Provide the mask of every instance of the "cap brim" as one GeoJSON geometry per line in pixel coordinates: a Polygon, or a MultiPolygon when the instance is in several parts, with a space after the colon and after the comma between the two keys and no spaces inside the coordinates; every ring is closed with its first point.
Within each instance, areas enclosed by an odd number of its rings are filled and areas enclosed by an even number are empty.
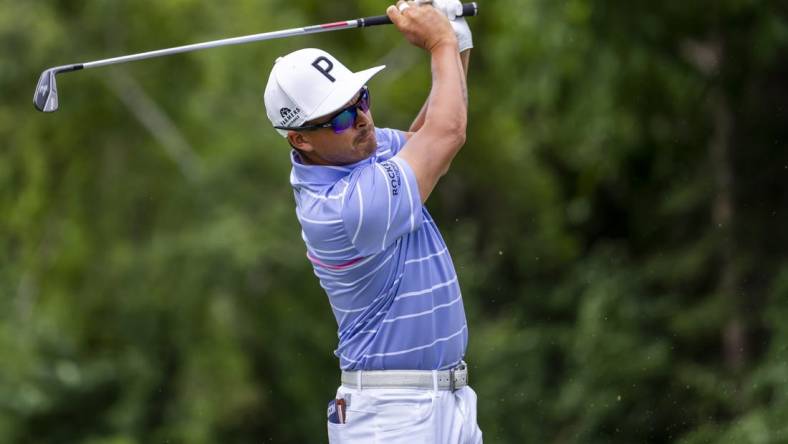
{"type": "Polygon", "coordinates": [[[371,78],[385,68],[385,64],[355,73],[351,77],[335,87],[331,93],[315,110],[311,115],[305,117],[306,122],[325,116],[329,115],[343,108],[371,78]]]}

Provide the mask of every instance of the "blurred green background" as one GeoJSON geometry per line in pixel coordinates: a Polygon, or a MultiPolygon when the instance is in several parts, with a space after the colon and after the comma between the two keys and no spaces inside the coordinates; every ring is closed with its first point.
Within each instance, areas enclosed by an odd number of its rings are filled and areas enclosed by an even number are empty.
{"type": "MultiPolygon", "coordinates": [[[[428,203],[449,245],[459,274],[469,319],[471,383],[479,395],[479,422],[488,443],[784,443],[788,441],[788,5],[783,1],[480,0],[481,15],[471,20],[476,46],[471,58],[468,142],[428,203]]],[[[428,55],[406,44],[393,27],[349,31],[217,49],[59,76],[61,111],[47,116],[34,110],[30,101],[43,68],[202,41],[384,13],[387,1],[323,2],[300,0],[251,1],[0,0],[0,443],[302,443],[325,442],[325,406],[338,385],[335,320],[305,256],[288,181],[288,147],[266,121],[261,96],[274,58],[308,45],[329,50],[355,71],[385,62],[389,68],[370,82],[376,124],[406,129],[429,91],[428,55]]]]}

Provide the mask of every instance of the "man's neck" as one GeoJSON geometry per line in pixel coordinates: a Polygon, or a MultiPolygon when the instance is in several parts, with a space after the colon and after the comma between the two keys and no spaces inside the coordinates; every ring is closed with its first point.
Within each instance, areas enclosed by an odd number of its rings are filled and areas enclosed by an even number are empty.
{"type": "Polygon", "coordinates": [[[330,165],[318,156],[312,156],[310,153],[296,149],[297,154],[303,164],[308,165],[323,165],[321,166],[330,165]]]}

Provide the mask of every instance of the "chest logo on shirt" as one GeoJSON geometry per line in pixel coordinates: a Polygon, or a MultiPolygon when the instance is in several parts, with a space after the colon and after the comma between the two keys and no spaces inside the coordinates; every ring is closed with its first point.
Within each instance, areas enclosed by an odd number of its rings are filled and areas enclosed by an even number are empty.
{"type": "Polygon", "coordinates": [[[384,162],[381,164],[385,171],[390,183],[393,196],[397,196],[399,193],[401,182],[400,172],[398,168],[390,162],[384,162]]]}

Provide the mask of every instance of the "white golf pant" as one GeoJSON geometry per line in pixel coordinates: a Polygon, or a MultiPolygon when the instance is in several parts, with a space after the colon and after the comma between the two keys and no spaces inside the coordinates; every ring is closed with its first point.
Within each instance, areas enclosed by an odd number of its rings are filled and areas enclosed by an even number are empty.
{"type": "Polygon", "coordinates": [[[476,413],[477,395],[468,385],[453,392],[448,390],[438,390],[394,388],[379,389],[375,388],[361,390],[340,386],[337,392],[336,399],[345,399],[347,405],[344,425],[328,421],[329,444],[475,444],[482,443],[482,433],[477,424],[476,413]]]}

